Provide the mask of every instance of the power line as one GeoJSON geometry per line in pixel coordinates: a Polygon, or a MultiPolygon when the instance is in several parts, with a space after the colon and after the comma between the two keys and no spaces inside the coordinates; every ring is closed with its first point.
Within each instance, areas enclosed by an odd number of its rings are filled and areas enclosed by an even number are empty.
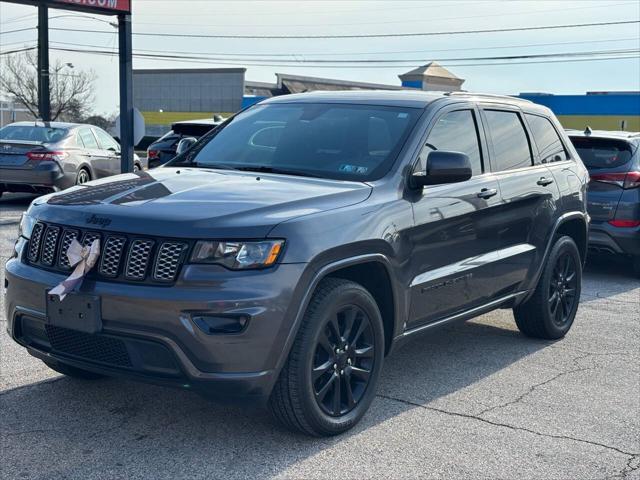
{"type": "MultiPolygon", "coordinates": [[[[483,47],[472,47],[441,49],[423,50],[388,51],[384,52],[362,52],[306,53],[261,53],[257,52],[251,53],[205,52],[165,50],[159,50],[136,48],[137,52],[163,53],[174,54],[185,54],[216,55],[226,57],[253,57],[258,56],[281,57],[294,57],[293,60],[309,55],[322,56],[372,55],[390,55],[414,53],[424,53],[430,55],[435,52],[445,52],[479,50],[493,50],[521,48],[530,48],[543,46],[574,45],[618,42],[635,40],[640,42],[640,37],[628,37],[624,38],[582,41],[541,43],[510,45],[506,45],[483,47]]],[[[51,41],[52,44],[78,46],[78,42],[51,41]]],[[[106,45],[82,44],[81,46],[97,48],[110,48],[106,45]]],[[[4,45],[19,44],[24,44],[24,41],[4,45]]]]}
{"type": "MultiPolygon", "coordinates": [[[[475,67],[544,64],[569,63],[593,61],[602,61],[636,59],[640,59],[640,55],[622,54],[606,54],[609,56],[603,57],[581,58],[572,58],[545,60],[496,62],[444,64],[445,67],[475,67]]],[[[257,64],[246,62],[214,61],[210,59],[190,59],[182,57],[164,57],[160,55],[155,55],[151,56],[147,55],[134,53],[133,56],[142,60],[161,60],[166,62],[198,64],[205,64],[209,65],[213,64],[255,66],[262,66],[296,68],[338,68],[330,65],[319,65],[315,66],[307,65],[285,63],[257,64]]],[[[118,52],[51,47],[51,50],[79,53],[87,53],[108,56],[115,56],[118,52]]],[[[355,65],[348,68],[353,69],[387,69],[391,68],[396,69],[402,65],[355,65]]],[[[36,47],[27,47],[10,51],[0,52],[0,56],[22,52],[36,49],[36,47]]],[[[407,65],[407,67],[411,67],[415,65],[407,65]]]]}
{"type": "Polygon", "coordinates": [[[0,35],[9,34],[25,31],[31,30],[35,30],[37,28],[35,27],[27,27],[25,28],[17,29],[5,31],[0,31],[0,35]]]}
{"type": "MultiPolygon", "coordinates": [[[[189,59],[178,57],[174,57],[148,56],[133,53],[133,57],[142,60],[161,60],[167,62],[204,64],[209,65],[215,64],[222,65],[245,66],[261,66],[276,67],[299,68],[330,68],[334,69],[339,68],[331,65],[315,65],[282,63],[258,64],[247,62],[213,61],[209,59],[189,59]]],[[[493,66],[541,64],[568,63],[590,61],[613,60],[619,60],[640,58],[640,55],[619,55],[603,58],[574,58],[550,60],[514,61],[487,63],[478,63],[444,64],[445,67],[462,67],[493,66]]],[[[353,65],[348,67],[350,69],[397,69],[403,67],[402,65],[353,65]]],[[[114,56],[118,53],[107,51],[102,52],[91,50],[69,49],[61,49],[56,47],[51,49],[55,50],[80,53],[93,53],[101,55],[114,56]]],[[[415,67],[414,63],[405,67],[415,67]]]]}
{"type": "MultiPolygon", "coordinates": [[[[629,24],[639,24],[640,20],[627,20],[621,21],[587,23],[523,27],[501,28],[475,30],[401,33],[377,34],[354,34],[332,35],[257,35],[253,34],[245,35],[219,34],[187,34],[144,32],[133,32],[133,36],[139,36],[191,38],[249,39],[345,39],[368,38],[396,38],[426,36],[460,35],[465,34],[500,33],[506,32],[546,30],[576,28],[622,25],[629,24]]],[[[50,27],[50,30],[88,33],[97,34],[113,34],[114,32],[84,29],[79,29],[56,27],[50,27]]]]}
{"type": "MultiPolygon", "coordinates": [[[[312,58],[306,59],[284,60],[276,58],[247,58],[239,60],[201,55],[171,55],[166,52],[148,53],[141,53],[138,49],[133,52],[140,57],[157,58],[169,58],[218,61],[226,62],[231,61],[237,64],[244,64],[248,62],[255,62],[259,65],[277,62],[295,64],[312,64],[316,66],[320,64],[338,65],[343,64],[351,65],[368,64],[390,64],[411,66],[424,61],[424,59],[404,59],[400,60],[382,59],[316,59],[312,58]]],[[[589,56],[612,55],[636,53],[640,53],[640,49],[635,48],[631,49],[620,49],[578,52],[562,52],[500,56],[432,58],[439,63],[446,62],[485,61],[514,60],[589,56]]],[[[102,50],[87,50],[101,53],[110,52],[114,51],[102,50]]],[[[62,46],[59,50],[66,50],[62,46]]],[[[88,45],[80,45],[87,47],[88,45]]]]}

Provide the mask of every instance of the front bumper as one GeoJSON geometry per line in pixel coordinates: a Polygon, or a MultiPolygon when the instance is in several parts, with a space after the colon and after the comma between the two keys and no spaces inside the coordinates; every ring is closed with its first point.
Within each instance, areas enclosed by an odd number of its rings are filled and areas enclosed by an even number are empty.
{"type": "Polygon", "coordinates": [[[591,222],[589,233],[589,249],[597,253],[608,253],[621,254],[635,256],[640,256],[640,227],[628,228],[615,227],[605,222],[591,222]]]}
{"type": "Polygon", "coordinates": [[[14,258],[6,263],[6,304],[9,335],[33,355],[49,362],[59,362],[99,373],[172,386],[194,389],[215,397],[263,401],[268,397],[277,377],[277,368],[285,351],[285,343],[296,316],[295,288],[305,268],[304,264],[280,265],[273,269],[248,272],[231,272],[215,266],[186,265],[178,282],[172,286],[135,285],[85,279],[78,292],[101,296],[102,330],[99,334],[89,334],[47,325],[45,314],[46,291],[60,282],[66,276],[29,266],[14,258]],[[210,335],[202,331],[190,318],[194,312],[216,315],[243,315],[250,319],[242,333],[210,335]]]}
{"type": "Polygon", "coordinates": [[[69,182],[57,164],[53,162],[42,162],[42,164],[32,168],[16,168],[0,167],[0,190],[9,191],[35,191],[39,189],[62,189],[70,186],[69,182]]]}

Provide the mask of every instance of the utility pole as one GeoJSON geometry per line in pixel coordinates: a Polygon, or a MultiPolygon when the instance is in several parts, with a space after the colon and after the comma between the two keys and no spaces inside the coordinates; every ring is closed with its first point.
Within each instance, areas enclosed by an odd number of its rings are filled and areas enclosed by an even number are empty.
{"type": "Polygon", "coordinates": [[[39,4],[38,7],[38,99],[39,115],[43,121],[51,121],[50,97],[49,60],[48,16],[48,7],[44,4],[39,4]]]}

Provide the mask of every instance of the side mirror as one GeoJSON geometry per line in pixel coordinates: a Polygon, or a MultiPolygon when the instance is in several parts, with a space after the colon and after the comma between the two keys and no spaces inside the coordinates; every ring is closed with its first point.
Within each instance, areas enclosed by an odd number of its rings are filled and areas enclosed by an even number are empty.
{"type": "Polygon", "coordinates": [[[184,152],[191,148],[197,141],[197,139],[193,137],[185,137],[179,141],[176,151],[176,155],[179,155],[184,152]]]}
{"type": "Polygon", "coordinates": [[[412,182],[414,187],[421,188],[427,185],[434,185],[463,182],[471,178],[472,174],[472,170],[469,158],[466,154],[460,152],[446,151],[433,151],[428,154],[426,165],[427,171],[415,172],[412,176],[412,182]]]}

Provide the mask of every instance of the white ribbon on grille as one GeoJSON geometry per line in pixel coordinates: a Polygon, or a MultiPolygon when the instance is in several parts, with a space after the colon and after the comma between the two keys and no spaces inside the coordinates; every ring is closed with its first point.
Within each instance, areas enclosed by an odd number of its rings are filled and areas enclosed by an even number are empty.
{"type": "Polygon", "coordinates": [[[62,302],[65,296],[81,283],[84,277],[95,265],[98,259],[100,252],[100,240],[96,239],[89,245],[84,247],[75,239],[73,239],[67,251],[67,257],[71,266],[75,268],[71,275],[51,290],[49,292],[50,295],[57,295],[62,302]]]}

